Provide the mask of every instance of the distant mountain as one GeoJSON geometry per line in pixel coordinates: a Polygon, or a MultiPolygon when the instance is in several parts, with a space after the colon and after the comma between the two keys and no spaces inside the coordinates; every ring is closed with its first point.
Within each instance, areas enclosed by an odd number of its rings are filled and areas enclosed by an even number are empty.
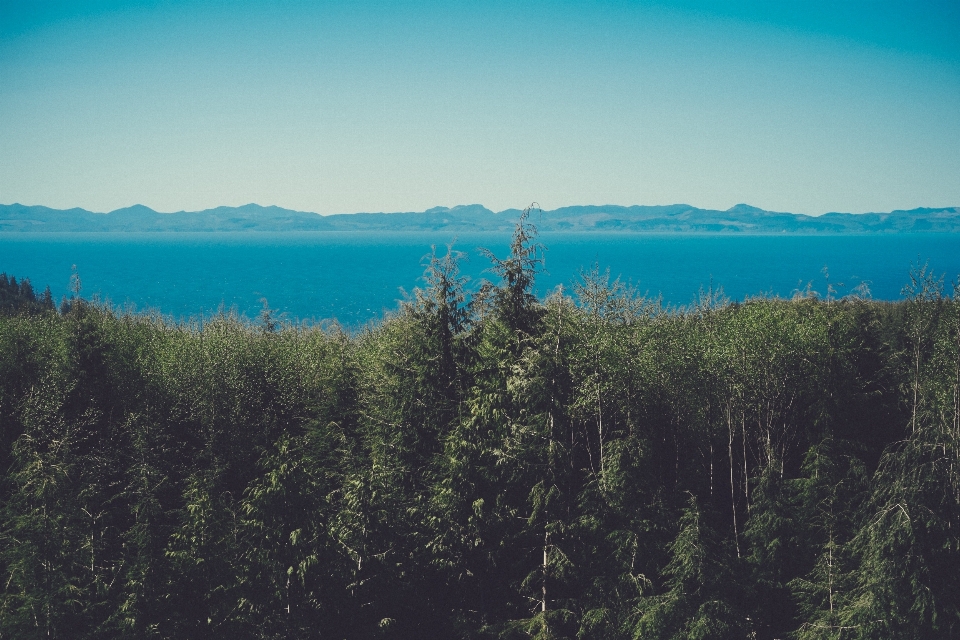
{"type": "MultiPolygon", "coordinates": [[[[429,231],[444,230],[454,232],[511,231],[520,212],[516,209],[494,212],[478,204],[434,208],[419,212],[341,214],[324,216],[314,213],[250,204],[239,207],[221,207],[194,212],[159,213],[141,204],[105,213],[96,213],[77,208],[66,210],[12,204],[0,206],[0,232],[44,231],[59,232],[260,231],[429,231]]],[[[683,204],[662,206],[573,206],[535,213],[531,220],[543,232],[579,232],[602,231],[685,233],[804,233],[826,234],[849,233],[960,232],[960,207],[899,210],[887,213],[829,213],[819,216],[766,211],[742,203],[725,211],[702,209],[683,204]]]]}

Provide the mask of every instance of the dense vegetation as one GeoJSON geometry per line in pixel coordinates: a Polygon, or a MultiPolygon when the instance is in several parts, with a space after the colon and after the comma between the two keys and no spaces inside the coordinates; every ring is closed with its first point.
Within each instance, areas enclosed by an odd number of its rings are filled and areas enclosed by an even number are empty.
{"type": "Polygon", "coordinates": [[[18,283],[15,277],[8,277],[6,273],[0,273],[0,315],[33,314],[41,313],[54,309],[51,292],[48,286],[39,297],[35,292],[29,279],[24,279],[18,283]]]}
{"type": "Polygon", "coordinates": [[[575,287],[538,300],[531,293],[541,254],[522,219],[509,256],[492,262],[500,281],[466,296],[454,252],[429,260],[425,283],[395,315],[353,336],[336,327],[286,326],[266,312],[257,324],[226,315],[193,325],[122,313],[77,297],[61,310],[0,316],[0,637],[5,638],[775,638],[954,638],[960,631],[960,300],[925,269],[914,270],[900,303],[805,293],[792,300],[759,298],[733,304],[708,291],[691,308],[667,310],[594,269],[575,287]]]}

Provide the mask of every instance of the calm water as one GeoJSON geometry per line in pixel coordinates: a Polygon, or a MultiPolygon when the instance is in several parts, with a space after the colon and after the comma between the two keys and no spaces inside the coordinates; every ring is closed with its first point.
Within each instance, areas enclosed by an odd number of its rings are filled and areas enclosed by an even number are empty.
{"type": "MultiPolygon", "coordinates": [[[[29,278],[38,290],[49,284],[57,301],[68,291],[72,264],[77,266],[85,298],[97,294],[117,305],[156,310],[178,318],[215,312],[221,304],[253,317],[261,310],[261,297],[291,320],[336,318],[353,327],[395,309],[404,289],[421,285],[422,259],[433,244],[442,249],[452,238],[450,233],[380,235],[352,232],[301,234],[259,233],[43,234],[0,234],[0,271],[29,278]]],[[[828,268],[830,280],[841,293],[866,280],[875,299],[898,299],[912,264],[924,261],[949,281],[960,275],[960,237],[943,234],[882,236],[761,236],[593,234],[585,235],[543,234],[547,272],[539,276],[537,290],[542,295],[562,283],[569,288],[595,262],[652,295],[662,294],[669,303],[688,304],[701,286],[720,285],[733,300],[759,294],[788,296],[811,281],[814,289],[825,293],[824,265],[828,268]]],[[[469,254],[463,270],[473,279],[494,278],[476,247],[484,246],[505,257],[510,237],[496,234],[460,235],[455,247],[469,254]]]]}

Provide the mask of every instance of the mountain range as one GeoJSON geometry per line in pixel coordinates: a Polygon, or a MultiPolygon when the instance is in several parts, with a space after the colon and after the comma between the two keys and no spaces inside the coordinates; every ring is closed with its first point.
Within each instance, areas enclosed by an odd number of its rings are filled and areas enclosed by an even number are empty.
{"type": "MultiPolygon", "coordinates": [[[[271,231],[402,231],[507,232],[512,230],[520,213],[517,208],[494,212],[478,204],[431,208],[423,212],[363,213],[327,215],[253,204],[236,207],[222,207],[192,212],[161,213],[141,204],[105,213],[97,213],[78,208],[59,210],[42,206],[0,205],[0,232],[174,232],[271,231]]],[[[612,205],[570,206],[547,211],[534,210],[531,220],[542,232],[584,232],[743,233],[766,234],[795,233],[810,234],[930,232],[960,232],[960,207],[897,210],[886,213],[829,213],[818,216],[768,211],[742,203],[723,211],[677,204],[660,206],[622,206],[612,205]]]]}

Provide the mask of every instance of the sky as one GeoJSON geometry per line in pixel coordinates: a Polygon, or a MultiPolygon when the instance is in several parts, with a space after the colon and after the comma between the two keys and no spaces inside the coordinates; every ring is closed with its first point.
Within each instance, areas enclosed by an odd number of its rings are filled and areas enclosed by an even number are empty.
{"type": "Polygon", "coordinates": [[[960,1],[917,0],[578,2],[212,2],[168,0],[149,2],[0,0],[0,202],[107,211],[139,203],[167,212],[256,203],[327,214],[366,211],[414,211],[478,202],[496,211],[537,202],[545,209],[584,204],[651,205],[681,203],[720,210],[743,202],[769,210],[813,215],[960,205],[960,1]]]}

